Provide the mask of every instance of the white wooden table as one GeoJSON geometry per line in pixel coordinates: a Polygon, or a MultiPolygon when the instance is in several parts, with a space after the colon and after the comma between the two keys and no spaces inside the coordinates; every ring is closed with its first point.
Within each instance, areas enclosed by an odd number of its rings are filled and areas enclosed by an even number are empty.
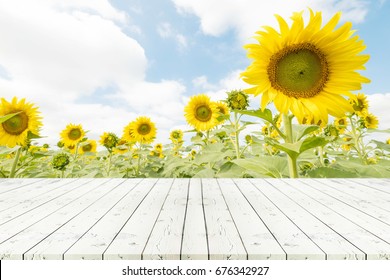
{"type": "Polygon", "coordinates": [[[390,179],[224,179],[0,179],[0,259],[23,259],[27,260],[56,259],[91,259],[95,260],[134,259],[338,259],[390,259],[390,179]]]}

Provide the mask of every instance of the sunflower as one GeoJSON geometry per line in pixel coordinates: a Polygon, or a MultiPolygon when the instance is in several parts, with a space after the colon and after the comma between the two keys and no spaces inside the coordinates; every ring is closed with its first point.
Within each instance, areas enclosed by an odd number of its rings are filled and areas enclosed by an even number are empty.
{"type": "Polygon", "coordinates": [[[355,113],[359,115],[364,115],[367,111],[369,106],[366,95],[360,93],[355,96],[349,100],[352,106],[355,113]]]}
{"type": "Polygon", "coordinates": [[[310,10],[310,22],[305,27],[302,13],[293,13],[291,28],[282,17],[276,15],[280,28],[280,33],[271,27],[264,27],[263,31],[258,31],[256,37],[258,44],[249,44],[244,47],[248,50],[248,57],[255,61],[241,74],[245,82],[255,86],[246,90],[246,92],[255,95],[262,94],[261,106],[263,110],[268,103],[273,101],[275,106],[279,112],[285,114],[291,111],[297,118],[301,124],[306,114],[313,117],[313,124],[321,120],[327,124],[329,114],[340,118],[347,112],[352,112],[352,107],[344,96],[353,97],[351,91],[361,89],[361,83],[366,83],[371,81],[355,71],[363,69],[370,56],[360,54],[365,48],[363,42],[356,36],[351,37],[353,33],[351,29],[352,25],[348,22],[335,29],[342,14],[338,13],[321,29],[322,18],[321,13],[310,10]]]}
{"type": "Polygon", "coordinates": [[[386,144],[389,144],[390,146],[390,137],[388,140],[387,138],[386,144]]]}
{"type": "Polygon", "coordinates": [[[83,129],[81,125],[68,124],[64,130],[60,133],[61,138],[61,142],[66,146],[76,146],[78,142],[82,140],[85,135],[85,131],[83,129]]]}
{"type": "Polygon", "coordinates": [[[350,151],[353,145],[352,141],[353,139],[349,137],[345,137],[344,136],[343,141],[346,143],[342,144],[341,148],[345,151],[350,151]]]}
{"type": "Polygon", "coordinates": [[[215,103],[211,102],[209,97],[204,94],[200,94],[195,96],[192,96],[189,102],[185,108],[185,117],[188,123],[193,126],[196,130],[201,131],[207,131],[215,127],[218,123],[217,116],[218,118],[218,110],[215,103]]]}
{"type": "Polygon", "coordinates": [[[378,128],[378,122],[379,124],[378,118],[374,115],[370,113],[367,112],[362,118],[364,127],[367,128],[375,129],[378,128]]]}
{"type": "Polygon", "coordinates": [[[28,132],[38,135],[39,133],[40,126],[42,126],[41,119],[38,109],[34,104],[25,102],[25,99],[18,100],[15,96],[10,103],[3,98],[1,98],[0,109],[0,116],[3,116],[20,112],[16,115],[7,120],[0,125],[0,145],[11,147],[18,145],[23,145],[27,142],[28,132]]]}
{"type": "Polygon", "coordinates": [[[229,108],[233,110],[246,110],[249,105],[249,99],[247,94],[241,90],[233,90],[229,92],[227,92],[228,97],[227,98],[227,103],[229,108]]]}
{"type": "Polygon", "coordinates": [[[163,148],[163,145],[161,143],[157,143],[154,147],[154,150],[158,152],[162,152],[163,148]]]}
{"type": "Polygon", "coordinates": [[[268,136],[268,135],[270,131],[269,126],[268,125],[264,125],[263,127],[262,125],[261,131],[263,135],[268,136]]]}
{"type": "Polygon", "coordinates": [[[129,123],[124,129],[124,134],[123,138],[128,141],[131,142],[138,142],[144,144],[149,144],[153,142],[156,136],[156,129],[155,125],[150,119],[150,118],[144,116],[140,116],[142,117],[138,117],[135,121],[129,123]]]}
{"type": "Polygon", "coordinates": [[[76,150],[76,146],[72,144],[73,145],[70,145],[66,146],[66,147],[71,154],[75,154],[76,150]]]}
{"type": "Polygon", "coordinates": [[[179,143],[183,141],[183,134],[182,130],[173,130],[170,134],[170,140],[175,143],[179,143]]]}
{"type": "Polygon", "coordinates": [[[88,140],[84,142],[83,142],[81,146],[79,148],[79,154],[83,154],[88,152],[89,153],[96,153],[97,144],[95,140],[88,140]]]}
{"type": "Polygon", "coordinates": [[[348,124],[347,118],[345,117],[341,117],[343,118],[337,118],[334,120],[334,124],[337,129],[338,129],[340,134],[343,134],[344,133],[346,128],[348,124]]]}
{"type": "Polygon", "coordinates": [[[130,143],[124,139],[120,139],[118,143],[117,142],[117,146],[113,149],[113,153],[116,154],[124,154],[128,152],[132,145],[132,143],[130,143]]]}
{"type": "Polygon", "coordinates": [[[213,102],[214,104],[217,108],[219,115],[220,116],[217,116],[218,123],[221,124],[225,121],[225,119],[219,120],[218,117],[221,116],[229,116],[229,109],[225,102],[217,101],[219,102],[213,102]]]}
{"type": "Polygon", "coordinates": [[[114,133],[108,132],[104,132],[100,137],[99,143],[105,147],[109,150],[113,149],[118,144],[119,140],[118,136],[114,133]]]}

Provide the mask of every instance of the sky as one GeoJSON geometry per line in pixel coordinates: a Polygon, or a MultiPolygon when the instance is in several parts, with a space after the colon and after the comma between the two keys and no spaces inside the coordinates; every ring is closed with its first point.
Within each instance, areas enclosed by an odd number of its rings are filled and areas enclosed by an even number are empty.
{"type": "MultiPolygon", "coordinates": [[[[264,25],[277,26],[274,14],[289,18],[293,12],[302,11],[307,15],[309,7],[316,11],[322,11],[324,23],[336,12],[342,11],[342,23],[350,20],[356,33],[368,46],[364,52],[371,57],[362,74],[372,80],[370,84],[364,84],[361,92],[368,95],[372,112],[380,118],[380,129],[390,129],[390,116],[387,112],[390,101],[390,30],[390,4],[388,0],[305,0],[297,1],[275,0],[108,0],[0,0],[0,96],[10,100],[14,95],[38,105],[43,118],[42,141],[51,144],[57,143],[61,131],[69,123],[82,124],[90,139],[98,139],[103,132],[109,131],[121,136],[126,125],[139,116],[149,116],[157,127],[157,142],[168,143],[169,132],[174,129],[189,129],[185,121],[183,109],[191,96],[205,92],[214,100],[226,99],[226,91],[249,88],[238,76],[251,62],[247,57],[243,45],[254,42],[252,36],[264,25]]],[[[260,97],[251,97],[252,109],[258,109],[260,97]]]]}

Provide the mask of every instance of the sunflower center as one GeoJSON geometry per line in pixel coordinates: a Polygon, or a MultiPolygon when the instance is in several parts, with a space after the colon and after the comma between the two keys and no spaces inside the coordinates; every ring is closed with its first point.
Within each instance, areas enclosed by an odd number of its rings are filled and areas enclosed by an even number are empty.
{"type": "Polygon", "coordinates": [[[146,124],[141,124],[138,128],[137,130],[139,134],[144,135],[146,135],[150,133],[151,129],[150,125],[146,124]]]}
{"type": "Polygon", "coordinates": [[[81,131],[79,130],[81,129],[76,128],[74,128],[70,130],[68,134],[69,139],[74,140],[78,140],[82,135],[81,131]]]}
{"type": "Polygon", "coordinates": [[[28,117],[25,112],[18,113],[20,114],[14,116],[6,121],[2,123],[3,128],[8,134],[15,135],[19,135],[25,131],[28,127],[28,121],[29,121],[28,117]]]}
{"type": "Polygon", "coordinates": [[[92,149],[92,145],[91,144],[87,144],[83,146],[82,149],[84,152],[90,152],[92,149]]]}
{"type": "Polygon", "coordinates": [[[298,98],[310,98],[315,96],[321,92],[327,81],[329,75],[328,64],[325,55],[313,45],[309,43],[302,43],[285,47],[270,58],[270,62],[267,68],[267,72],[272,86],[287,96],[298,98]]]}
{"type": "Polygon", "coordinates": [[[353,105],[352,104],[354,110],[358,112],[362,111],[365,107],[363,101],[361,99],[357,99],[357,102],[354,102],[353,105]]]}
{"type": "Polygon", "coordinates": [[[212,112],[209,106],[205,105],[201,105],[196,108],[196,110],[195,115],[196,119],[202,122],[206,122],[210,120],[212,115],[212,112]]]}
{"type": "Polygon", "coordinates": [[[177,139],[181,138],[180,137],[180,133],[176,132],[173,132],[172,134],[172,138],[177,139]]]}

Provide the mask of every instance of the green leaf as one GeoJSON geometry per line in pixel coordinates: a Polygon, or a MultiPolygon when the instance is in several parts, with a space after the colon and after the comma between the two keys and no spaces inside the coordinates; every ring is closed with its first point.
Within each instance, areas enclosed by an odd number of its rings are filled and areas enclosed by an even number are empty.
{"type": "Polygon", "coordinates": [[[233,160],[233,164],[234,163],[241,167],[254,173],[262,175],[262,177],[266,177],[279,178],[288,177],[287,158],[278,157],[272,156],[274,157],[266,156],[263,157],[255,158],[239,159],[233,160]]]}
{"type": "Polygon", "coordinates": [[[0,155],[7,155],[17,151],[20,147],[21,146],[16,146],[12,148],[9,148],[4,146],[0,146],[0,155]]]}
{"type": "Polygon", "coordinates": [[[309,134],[318,130],[319,128],[319,126],[313,125],[292,125],[293,129],[295,142],[300,140],[305,136],[309,134]]]}
{"type": "Polygon", "coordinates": [[[200,154],[197,154],[194,160],[194,163],[199,165],[205,163],[214,163],[218,161],[223,159],[228,156],[232,157],[234,153],[230,150],[225,150],[224,144],[220,143],[216,143],[214,144],[210,144],[206,146],[200,154]]]}
{"type": "Polygon", "coordinates": [[[18,112],[16,113],[8,114],[4,116],[0,116],[0,124],[19,114],[20,113],[22,112],[18,112]]]}
{"type": "Polygon", "coordinates": [[[260,110],[261,109],[255,110],[250,110],[240,111],[241,114],[246,115],[252,116],[263,119],[271,123],[273,123],[272,111],[266,108],[264,111],[260,110]]]}
{"type": "Polygon", "coordinates": [[[309,177],[316,178],[355,178],[360,177],[355,173],[350,171],[337,169],[336,168],[328,167],[320,167],[315,169],[308,172],[309,177]]]}
{"type": "Polygon", "coordinates": [[[346,160],[338,159],[337,163],[333,166],[331,167],[333,167],[350,172],[354,173],[358,176],[356,177],[371,178],[390,178],[390,166],[382,165],[381,165],[379,160],[379,164],[366,165],[356,160],[357,161],[351,160],[346,160]]]}
{"type": "Polygon", "coordinates": [[[314,137],[307,138],[304,140],[300,146],[299,151],[299,153],[301,153],[307,150],[317,147],[321,146],[325,146],[328,142],[325,138],[321,137],[313,136],[314,137]]]}
{"type": "Polygon", "coordinates": [[[192,177],[196,178],[214,178],[215,176],[215,171],[213,169],[207,168],[205,169],[204,169],[197,173],[192,177]]]}
{"type": "Polygon", "coordinates": [[[244,173],[245,169],[232,162],[226,162],[221,166],[219,171],[216,175],[216,177],[221,178],[238,178],[242,177],[243,173],[244,173]]]}
{"type": "Polygon", "coordinates": [[[314,137],[307,138],[294,143],[280,143],[275,140],[271,138],[267,138],[266,140],[268,144],[273,146],[285,152],[292,158],[298,158],[300,154],[308,150],[319,146],[323,146],[327,144],[328,142],[327,140],[322,137],[312,136],[314,137]]]}
{"type": "Polygon", "coordinates": [[[30,131],[28,131],[28,136],[27,134],[28,139],[37,139],[44,138],[40,136],[35,134],[30,131]]]}
{"type": "Polygon", "coordinates": [[[376,144],[377,146],[377,148],[387,151],[390,151],[390,145],[379,141],[373,140],[371,140],[371,142],[376,144]]]}

